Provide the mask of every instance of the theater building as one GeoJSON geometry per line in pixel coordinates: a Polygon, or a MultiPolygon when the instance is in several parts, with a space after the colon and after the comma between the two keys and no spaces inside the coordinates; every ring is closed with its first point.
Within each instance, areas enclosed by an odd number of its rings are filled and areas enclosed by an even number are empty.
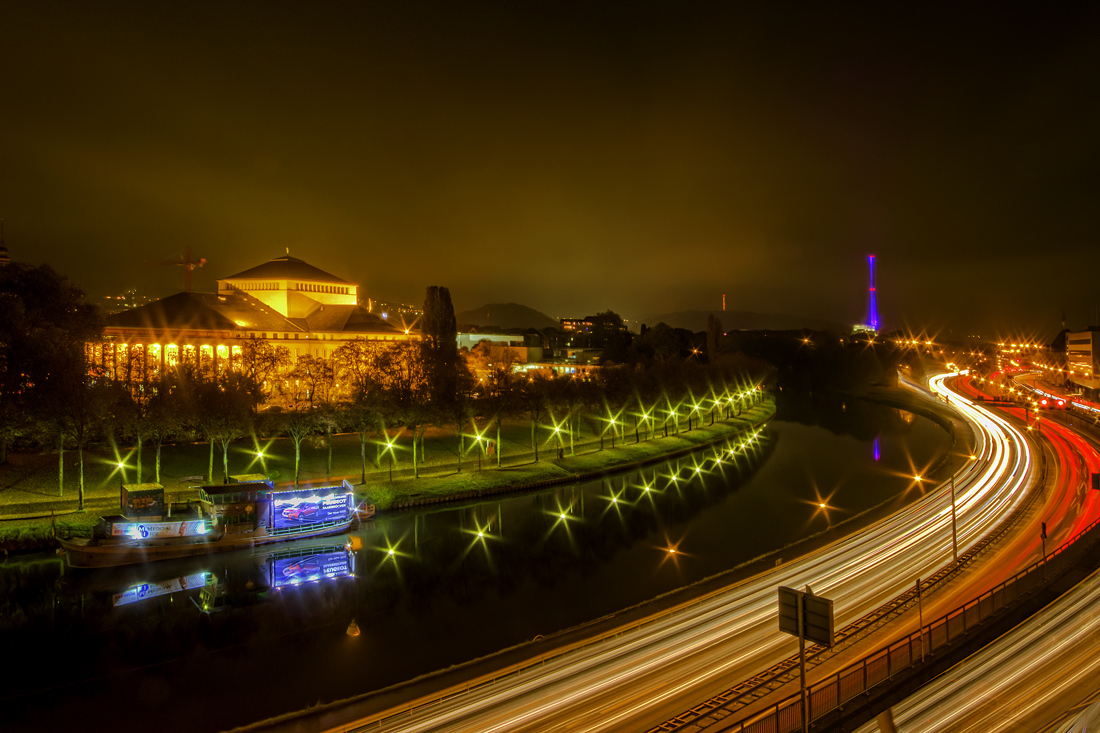
{"type": "Polygon", "coordinates": [[[358,286],[288,254],[218,281],[216,293],[182,292],[160,300],[106,317],[106,343],[91,345],[89,358],[114,378],[139,379],[132,371],[135,360],[143,373],[186,362],[221,373],[241,357],[241,345],[249,339],[260,339],[278,347],[287,347],[292,364],[305,355],[328,358],[342,345],[352,340],[397,341],[421,338],[410,324],[391,324],[358,304],[358,286]]]}

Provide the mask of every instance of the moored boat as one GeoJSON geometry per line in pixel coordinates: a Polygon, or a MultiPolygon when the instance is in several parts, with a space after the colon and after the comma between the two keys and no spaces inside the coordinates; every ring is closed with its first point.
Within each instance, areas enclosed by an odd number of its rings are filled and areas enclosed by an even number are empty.
{"type": "Polygon", "coordinates": [[[338,485],[276,490],[271,480],[261,480],[199,487],[199,500],[185,505],[171,505],[167,515],[163,514],[163,493],[157,498],[157,487],[122,487],[122,505],[128,516],[106,516],[89,538],[59,540],[67,565],[76,568],[96,568],[145,563],[250,548],[279,542],[345,532],[356,519],[353,487],[345,480],[338,485]]]}

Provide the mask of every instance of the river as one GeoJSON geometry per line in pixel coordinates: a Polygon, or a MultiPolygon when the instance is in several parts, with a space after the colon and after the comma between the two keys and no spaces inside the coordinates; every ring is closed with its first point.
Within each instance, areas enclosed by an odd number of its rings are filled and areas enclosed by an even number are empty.
{"type": "Polygon", "coordinates": [[[736,568],[839,524],[874,506],[893,508],[920,495],[913,477],[937,462],[950,440],[934,422],[907,412],[859,401],[818,404],[787,396],[780,400],[778,415],[751,445],[716,445],[675,461],[599,481],[430,510],[382,516],[353,534],[357,550],[346,553],[337,537],[327,552],[317,544],[109,571],[67,571],[51,553],[16,556],[0,562],[0,626],[10,682],[1,690],[7,730],[60,730],[82,719],[93,729],[126,726],[185,731],[223,730],[314,704],[375,690],[599,618],[701,579],[736,568]],[[354,638],[345,632],[353,619],[362,633],[354,638]]]}

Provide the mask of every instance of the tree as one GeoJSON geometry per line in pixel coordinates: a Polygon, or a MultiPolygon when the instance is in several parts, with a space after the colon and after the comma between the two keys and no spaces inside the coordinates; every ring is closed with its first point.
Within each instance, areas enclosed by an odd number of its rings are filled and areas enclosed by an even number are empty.
{"type": "Polygon", "coordinates": [[[719,345],[722,332],[722,324],[718,317],[712,313],[707,315],[707,349],[708,359],[712,361],[718,358],[719,345]]]}
{"type": "Polygon", "coordinates": [[[85,494],[83,450],[101,423],[111,413],[117,394],[103,377],[102,369],[94,368],[88,371],[81,356],[67,352],[72,361],[61,359],[55,361],[50,391],[42,395],[42,402],[39,406],[40,414],[45,417],[44,424],[46,430],[58,439],[59,467],[59,496],[63,496],[64,482],[64,448],[67,439],[73,444],[78,454],[78,508],[84,510],[85,494]]]}
{"type": "Polygon", "coordinates": [[[544,418],[546,413],[546,402],[545,397],[546,379],[540,375],[532,378],[524,385],[521,399],[525,410],[529,413],[531,422],[531,442],[535,461],[539,461],[537,427],[544,418]]]}
{"type": "Polygon", "coordinates": [[[315,407],[317,403],[326,403],[332,401],[334,381],[334,372],[332,362],[326,358],[307,355],[302,355],[289,376],[303,389],[311,409],[315,407]]]}
{"type": "MultiPolygon", "coordinates": [[[[361,482],[366,483],[366,446],[368,437],[379,437],[379,430],[383,422],[383,407],[386,385],[390,377],[386,372],[392,361],[394,348],[390,345],[382,345],[359,338],[343,345],[334,352],[332,360],[335,380],[339,385],[339,398],[348,402],[342,411],[346,423],[357,433],[360,443],[361,469],[361,482]]],[[[378,455],[376,451],[374,466],[378,468],[378,455]]]]}
{"type": "Polygon", "coordinates": [[[17,433],[30,423],[27,417],[44,416],[42,410],[55,383],[70,381],[74,374],[63,374],[59,369],[84,370],[85,345],[100,341],[103,331],[102,316],[97,307],[84,301],[84,294],[70,282],[45,265],[36,267],[17,262],[0,267],[0,463],[7,463],[7,448],[17,433]]]}
{"type": "Polygon", "coordinates": [[[255,403],[258,386],[247,376],[235,373],[228,373],[221,384],[205,381],[197,385],[194,391],[198,410],[198,424],[210,443],[210,460],[208,481],[213,484],[213,449],[215,441],[220,444],[223,456],[223,483],[228,483],[228,447],[233,440],[240,438],[249,432],[252,420],[252,407],[255,403]]]}
{"type": "Polygon", "coordinates": [[[80,383],[68,398],[69,425],[78,456],[78,510],[84,510],[85,504],[84,459],[83,451],[88,442],[97,434],[104,423],[110,419],[118,403],[118,391],[105,377],[104,370],[98,368],[82,371],[80,383]]]}
{"type": "Polygon", "coordinates": [[[332,478],[332,433],[340,428],[340,414],[332,403],[324,403],[314,412],[318,428],[324,435],[324,444],[327,449],[327,459],[326,478],[332,478]]]}
{"type": "MultiPolygon", "coordinates": [[[[382,418],[381,411],[371,402],[358,400],[340,409],[342,421],[357,434],[360,444],[361,468],[361,483],[366,483],[366,469],[367,465],[366,448],[368,437],[378,438],[382,418]]],[[[373,467],[378,468],[377,456],[373,467]]]]}
{"type": "Polygon", "coordinates": [[[382,385],[382,399],[384,422],[402,424],[411,429],[413,438],[412,453],[414,477],[419,477],[418,449],[421,463],[423,459],[423,438],[428,424],[441,421],[443,407],[432,401],[429,388],[427,358],[425,350],[418,343],[400,342],[385,352],[382,365],[386,378],[382,385]]]}
{"type": "Polygon", "coordinates": [[[295,471],[294,476],[295,486],[299,484],[301,446],[304,441],[317,431],[318,425],[315,414],[311,411],[295,410],[282,414],[280,429],[292,440],[295,450],[295,471]]]}
{"type": "Polygon", "coordinates": [[[288,347],[272,345],[268,340],[253,336],[240,342],[240,354],[237,358],[238,368],[241,373],[252,380],[258,387],[259,400],[267,401],[275,391],[274,384],[277,377],[290,364],[290,352],[288,347]]]}
{"type": "Polygon", "coordinates": [[[672,361],[679,358],[681,351],[680,337],[675,329],[662,322],[657,324],[654,328],[648,329],[632,344],[631,351],[634,360],[664,362],[672,361]]]}
{"type": "Polygon", "coordinates": [[[498,469],[502,466],[501,426],[504,418],[521,411],[520,394],[514,370],[516,355],[511,349],[504,349],[499,361],[491,361],[486,365],[490,371],[485,387],[486,395],[481,399],[495,425],[496,437],[494,445],[494,451],[498,469]]]}
{"type": "Polygon", "coordinates": [[[447,404],[454,400],[457,392],[458,372],[457,324],[448,288],[440,286],[429,286],[426,293],[421,329],[422,333],[428,384],[432,400],[438,405],[447,404]]]}
{"type": "Polygon", "coordinates": [[[154,393],[147,410],[148,432],[155,444],[155,482],[161,483],[161,452],[164,441],[171,436],[180,432],[184,426],[183,416],[185,412],[182,400],[182,389],[177,378],[169,373],[157,380],[154,393]]]}
{"type": "Polygon", "coordinates": [[[126,434],[133,438],[135,445],[136,475],[136,483],[143,483],[143,446],[149,431],[149,409],[156,391],[156,380],[150,381],[147,368],[146,347],[141,344],[129,344],[122,355],[120,384],[124,390],[124,396],[119,404],[118,423],[126,434]]]}

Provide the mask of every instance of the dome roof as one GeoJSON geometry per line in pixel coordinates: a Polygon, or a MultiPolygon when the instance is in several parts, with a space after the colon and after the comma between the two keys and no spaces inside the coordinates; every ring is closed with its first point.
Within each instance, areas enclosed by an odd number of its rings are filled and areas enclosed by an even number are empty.
{"type": "Polygon", "coordinates": [[[220,280],[253,279],[298,280],[339,284],[350,284],[349,282],[324,271],[300,259],[287,255],[280,257],[274,258],[268,262],[220,280]]]}

